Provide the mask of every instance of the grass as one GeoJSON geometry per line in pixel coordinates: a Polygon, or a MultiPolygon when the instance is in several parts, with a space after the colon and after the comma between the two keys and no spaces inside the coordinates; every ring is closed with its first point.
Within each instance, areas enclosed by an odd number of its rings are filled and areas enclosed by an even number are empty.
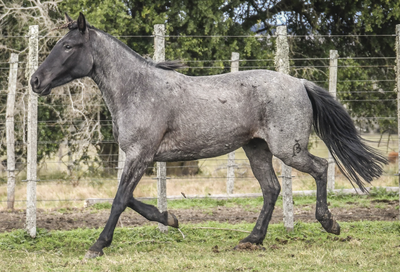
{"type": "Polygon", "coordinates": [[[222,223],[209,222],[202,224],[188,224],[181,227],[186,236],[184,240],[179,232],[170,228],[169,234],[161,234],[155,226],[116,229],[113,244],[105,250],[105,256],[91,260],[83,259],[85,252],[99,235],[100,230],[88,229],[81,229],[70,231],[51,231],[39,230],[37,239],[32,239],[21,230],[0,234],[0,266],[3,271],[154,271],[304,271],[397,271],[400,264],[400,242],[398,238],[400,234],[400,222],[366,222],[342,223],[342,234],[338,237],[325,233],[318,224],[296,223],[294,232],[287,234],[282,224],[272,224],[264,242],[265,250],[247,251],[235,251],[231,249],[247,234],[241,232],[201,228],[224,228],[250,231],[254,225],[245,223],[234,225],[222,223]]]}

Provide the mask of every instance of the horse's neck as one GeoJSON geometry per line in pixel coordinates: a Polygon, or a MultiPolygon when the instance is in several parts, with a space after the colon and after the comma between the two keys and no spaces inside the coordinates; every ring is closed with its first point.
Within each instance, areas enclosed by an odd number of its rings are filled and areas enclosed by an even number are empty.
{"type": "Polygon", "coordinates": [[[92,44],[92,49],[94,61],[94,68],[92,72],[91,77],[96,83],[101,91],[104,99],[112,115],[115,115],[121,107],[121,101],[124,101],[123,98],[133,91],[139,78],[144,76],[143,73],[149,69],[141,69],[148,64],[142,58],[134,55],[126,49],[121,46],[118,42],[105,35],[106,34],[96,32],[96,36],[92,44]]]}

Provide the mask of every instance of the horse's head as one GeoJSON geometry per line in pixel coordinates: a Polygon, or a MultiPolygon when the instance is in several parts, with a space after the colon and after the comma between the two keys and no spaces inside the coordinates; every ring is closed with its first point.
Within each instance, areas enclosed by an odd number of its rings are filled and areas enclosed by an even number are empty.
{"type": "Polygon", "coordinates": [[[66,15],[67,24],[63,25],[71,30],[61,39],[60,39],[54,47],[49,55],[32,76],[30,82],[33,91],[41,95],[46,95],[50,94],[52,88],[65,84],[75,79],[84,77],[88,75],[92,69],[93,65],[93,59],[91,51],[89,32],[90,32],[84,16],[80,13],[78,20],[74,21],[66,15]]]}

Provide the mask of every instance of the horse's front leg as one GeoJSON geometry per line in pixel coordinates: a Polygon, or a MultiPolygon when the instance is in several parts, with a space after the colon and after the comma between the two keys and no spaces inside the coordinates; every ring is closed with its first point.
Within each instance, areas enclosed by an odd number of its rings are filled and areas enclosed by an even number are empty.
{"type": "Polygon", "coordinates": [[[115,227],[121,214],[128,205],[132,197],[133,192],[148,165],[152,162],[154,153],[150,152],[147,150],[142,150],[138,148],[133,148],[126,153],[126,160],[120,183],[115,197],[112,206],[110,215],[105,227],[98,239],[90,248],[86,254],[85,258],[94,258],[103,255],[103,248],[110,246],[112,240],[115,227]]]}
{"type": "Polygon", "coordinates": [[[146,204],[142,202],[139,201],[132,196],[131,197],[129,201],[128,206],[129,207],[150,221],[155,221],[165,225],[166,226],[170,226],[176,228],[180,227],[179,226],[178,220],[175,215],[171,213],[166,211],[162,212],[159,211],[158,208],[152,205],[146,204]]]}

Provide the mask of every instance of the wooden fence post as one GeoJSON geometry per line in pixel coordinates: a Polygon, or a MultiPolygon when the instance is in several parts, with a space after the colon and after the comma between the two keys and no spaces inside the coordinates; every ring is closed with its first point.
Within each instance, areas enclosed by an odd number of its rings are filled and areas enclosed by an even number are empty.
{"type": "MultiPolygon", "coordinates": [[[[158,202],[157,200],[158,209],[162,212],[167,211],[167,205],[166,182],[166,162],[157,162],[157,182],[158,202]]],[[[155,24],[154,27],[154,61],[159,62],[165,61],[165,24],[155,24]]],[[[159,223],[159,230],[164,233],[168,233],[168,227],[163,225],[164,224],[159,223]]]]}
{"type": "MultiPolygon", "coordinates": [[[[37,171],[37,110],[38,100],[37,95],[33,93],[30,83],[28,90],[29,94],[28,107],[28,116],[27,125],[28,123],[27,136],[27,199],[26,222],[26,227],[29,234],[32,238],[36,237],[36,193],[37,171]]],[[[35,70],[38,68],[38,37],[39,29],[38,25],[29,26],[29,42],[28,65],[26,73],[28,79],[30,79],[35,70]]]]}
{"type": "Polygon", "coordinates": [[[8,92],[6,114],[6,130],[7,152],[7,170],[8,174],[7,189],[7,209],[14,210],[15,192],[15,144],[14,129],[14,111],[16,94],[16,90],[18,69],[18,54],[12,53],[10,59],[10,68],[9,75],[8,92]]]}
{"type": "MultiPolygon", "coordinates": [[[[397,94],[397,115],[398,127],[398,172],[397,174],[399,178],[399,204],[400,202],[400,24],[396,25],[396,74],[397,94]]],[[[400,219],[400,208],[399,210],[399,221],[400,219]]]]}
{"type": "MultiPolygon", "coordinates": [[[[287,231],[289,232],[293,231],[294,227],[293,205],[292,184],[292,169],[288,166],[281,162],[282,168],[281,174],[282,180],[282,193],[283,201],[284,221],[284,225],[287,231]]],[[[287,30],[286,26],[278,26],[276,32],[276,45],[275,66],[277,71],[285,74],[289,74],[289,46],[287,36],[287,30]]]]}
{"type": "MultiPolygon", "coordinates": [[[[329,92],[336,100],[337,81],[338,59],[338,51],[336,50],[330,50],[330,58],[329,79],[329,92]]],[[[335,188],[335,167],[336,165],[332,155],[328,150],[328,171],[327,175],[328,183],[328,191],[334,192],[333,191],[335,188]]]]}
{"type": "MultiPolygon", "coordinates": [[[[227,171],[227,194],[233,194],[234,185],[235,179],[235,174],[234,170],[235,166],[235,151],[233,151],[228,154],[227,171]]],[[[239,70],[239,53],[235,52],[232,52],[231,57],[231,72],[238,72],[239,70]]]]}

